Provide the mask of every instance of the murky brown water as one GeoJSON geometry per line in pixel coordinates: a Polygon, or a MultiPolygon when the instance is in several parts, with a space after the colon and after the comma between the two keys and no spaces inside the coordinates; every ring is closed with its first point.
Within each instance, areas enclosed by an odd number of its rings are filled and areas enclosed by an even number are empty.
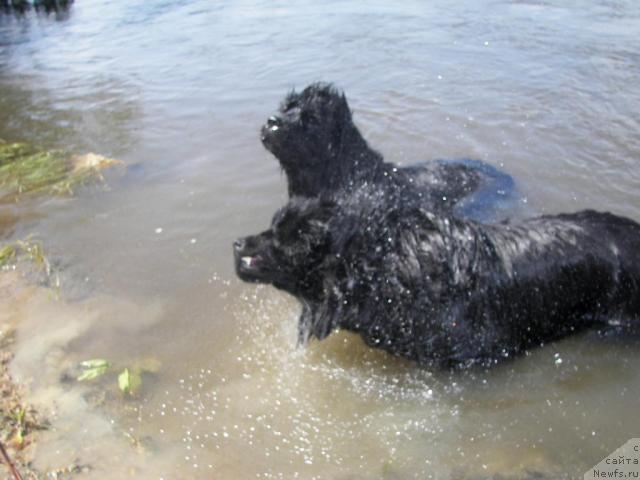
{"type": "Polygon", "coordinates": [[[390,160],[407,164],[422,159],[473,157],[501,166],[516,178],[529,213],[572,211],[586,207],[612,211],[640,220],[640,7],[636,2],[470,1],[455,5],[446,2],[358,5],[304,2],[294,7],[278,2],[238,2],[215,5],[205,1],[112,2],[89,0],[76,3],[64,18],[30,16],[20,19],[0,15],[0,137],[119,157],[131,165],[125,174],[110,175],[108,191],[84,191],[78,198],[38,201],[0,208],[14,238],[38,234],[61,265],[62,301],[39,289],[4,288],[3,318],[20,324],[15,374],[31,385],[36,401],[53,406],[54,429],[43,437],[37,463],[52,468],[78,459],[95,467],[87,478],[161,478],[448,479],[520,478],[535,470],[551,478],[575,478],[630,438],[640,436],[640,345],[635,341],[588,335],[556,343],[490,371],[455,374],[429,371],[366,348],[358,339],[341,332],[304,350],[295,349],[296,302],[281,293],[240,283],[233,274],[230,244],[235,237],[263,229],[277,207],[286,201],[284,182],[276,163],[259,143],[258,128],[288,90],[318,80],[333,81],[346,90],[358,125],[370,142],[390,160]],[[59,378],[79,360],[105,357],[121,368],[152,356],[161,363],[160,371],[145,376],[139,398],[125,401],[117,394],[115,372],[93,384],[64,383],[59,378]]]}

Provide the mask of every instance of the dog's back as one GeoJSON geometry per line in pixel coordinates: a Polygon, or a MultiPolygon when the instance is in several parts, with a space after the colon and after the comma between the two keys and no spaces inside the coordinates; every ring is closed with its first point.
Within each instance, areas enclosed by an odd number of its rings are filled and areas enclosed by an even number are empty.
{"type": "Polygon", "coordinates": [[[576,213],[540,217],[512,226],[506,224],[490,228],[492,241],[503,268],[503,293],[518,309],[516,316],[527,315],[531,320],[528,329],[533,325],[539,328],[540,339],[551,338],[556,334],[561,335],[565,329],[574,330],[591,325],[604,324],[611,320],[623,319],[631,324],[640,317],[640,225],[629,219],[610,214],[589,210],[576,213]]]}
{"type": "Polygon", "coordinates": [[[617,264],[616,275],[616,282],[617,288],[610,301],[612,306],[619,305],[622,314],[636,318],[640,318],[640,225],[633,220],[608,213],[603,213],[589,210],[576,214],[580,221],[584,222],[592,237],[596,239],[603,250],[608,248],[614,256],[617,264]]]}
{"type": "Polygon", "coordinates": [[[367,343],[420,361],[458,364],[473,361],[485,362],[519,353],[529,348],[571,335],[591,327],[604,327],[612,321],[623,322],[628,326],[640,324],[640,225],[629,219],[592,211],[541,217],[514,224],[485,225],[474,222],[432,215],[419,209],[404,208],[399,202],[398,213],[370,223],[371,239],[362,227],[353,232],[356,246],[344,259],[352,274],[358,270],[352,267],[361,262],[362,267],[352,280],[368,291],[349,298],[354,319],[344,318],[341,327],[359,332],[367,343]],[[379,242],[383,255],[378,262],[371,252],[376,240],[387,238],[380,232],[388,232],[389,242],[379,242]],[[394,231],[397,239],[410,239],[392,242],[394,231]],[[359,277],[378,279],[366,281],[359,277]],[[365,273],[367,268],[376,274],[365,273]]]}

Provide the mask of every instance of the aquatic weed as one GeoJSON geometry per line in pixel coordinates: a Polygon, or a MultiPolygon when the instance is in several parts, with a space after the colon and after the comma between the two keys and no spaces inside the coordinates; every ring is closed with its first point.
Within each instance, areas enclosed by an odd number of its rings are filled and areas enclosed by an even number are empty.
{"type": "Polygon", "coordinates": [[[43,269],[49,276],[51,270],[50,262],[44,252],[44,248],[41,242],[30,236],[23,240],[18,240],[4,245],[0,245],[0,268],[4,268],[17,263],[20,259],[24,259],[32,263],[36,266],[43,269]]]}
{"type": "Polygon", "coordinates": [[[0,140],[0,202],[4,200],[17,201],[22,196],[28,194],[48,193],[59,195],[72,195],[77,188],[90,181],[104,181],[100,171],[111,166],[121,164],[121,162],[99,155],[91,153],[84,155],[72,155],[60,150],[43,150],[25,143],[7,143],[0,140]]]}
{"type": "MultiPolygon", "coordinates": [[[[148,357],[135,361],[132,365],[124,367],[117,376],[117,384],[120,391],[127,397],[136,395],[142,385],[142,378],[144,374],[154,374],[159,372],[161,368],[161,363],[156,357],[148,357]]],[[[79,382],[90,381],[102,376],[112,369],[112,363],[106,359],[96,358],[97,359],[85,360],[79,364],[80,370],[79,375],[75,378],[79,382]]]]}

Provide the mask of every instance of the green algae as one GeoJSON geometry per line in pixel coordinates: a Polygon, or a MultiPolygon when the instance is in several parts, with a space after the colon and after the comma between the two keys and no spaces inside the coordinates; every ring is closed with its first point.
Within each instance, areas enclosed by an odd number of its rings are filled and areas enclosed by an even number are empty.
{"type": "Polygon", "coordinates": [[[44,252],[43,244],[29,237],[24,240],[18,240],[10,243],[0,244],[0,269],[15,265],[21,260],[25,260],[43,270],[48,277],[51,272],[51,268],[50,263],[44,252]]]}
{"type": "Polygon", "coordinates": [[[9,143],[0,141],[0,202],[17,201],[25,195],[42,194],[65,195],[73,195],[76,189],[90,181],[102,181],[100,170],[120,162],[96,154],[72,155],[60,150],[44,150],[25,143],[9,143]]]}

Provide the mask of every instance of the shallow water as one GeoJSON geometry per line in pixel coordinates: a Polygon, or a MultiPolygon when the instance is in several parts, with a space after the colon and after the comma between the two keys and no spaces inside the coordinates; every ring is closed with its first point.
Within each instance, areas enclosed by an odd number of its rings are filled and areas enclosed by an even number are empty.
{"type": "Polygon", "coordinates": [[[56,429],[43,438],[38,461],[44,468],[78,460],[93,464],[91,478],[388,478],[480,479],[500,473],[511,479],[536,471],[553,478],[574,478],[639,432],[640,354],[637,341],[588,335],[553,344],[487,372],[446,373],[430,371],[365,348],[358,339],[341,332],[304,350],[295,349],[296,302],[271,288],[241,284],[232,273],[231,241],[264,228],[277,207],[286,201],[284,180],[273,158],[259,144],[258,129],[288,90],[318,80],[333,81],[345,89],[362,134],[389,160],[405,164],[432,158],[478,158],[503,168],[517,179],[525,213],[572,211],[583,208],[608,210],[640,220],[640,43],[640,6],[634,2],[470,1],[452,6],[449,2],[355,5],[328,3],[235,2],[231,5],[197,1],[108,2],[88,0],[74,4],[67,16],[0,17],[0,137],[119,157],[130,167],[108,176],[109,190],[86,190],[74,199],[57,199],[0,207],[1,224],[11,223],[11,236],[40,235],[61,267],[62,303],[39,291],[5,295],[10,319],[22,319],[15,375],[29,383],[44,404],[56,398],[56,429]],[[90,386],[59,382],[76,361],[103,356],[122,367],[153,356],[161,370],[145,376],[138,399],[122,401],[116,393],[114,375],[90,386]]]}

